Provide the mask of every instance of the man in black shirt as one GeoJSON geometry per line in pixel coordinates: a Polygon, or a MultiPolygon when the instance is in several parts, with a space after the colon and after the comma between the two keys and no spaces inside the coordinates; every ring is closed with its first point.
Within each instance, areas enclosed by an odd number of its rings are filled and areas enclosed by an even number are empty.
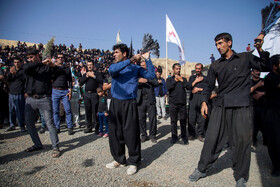
{"type": "Polygon", "coordinates": [[[22,68],[22,60],[17,57],[13,60],[15,65],[11,67],[9,72],[6,78],[6,81],[10,83],[9,104],[10,127],[5,130],[6,131],[10,131],[15,130],[16,121],[16,117],[18,119],[19,127],[21,128],[21,132],[25,132],[26,131],[24,123],[24,110],[25,104],[24,93],[25,77],[24,72],[22,68]]]}
{"type": "Polygon", "coordinates": [[[166,109],[165,100],[167,96],[167,91],[165,79],[162,77],[161,76],[161,72],[157,71],[156,74],[156,78],[158,82],[158,86],[154,87],[156,99],[156,105],[157,109],[158,119],[164,118],[164,120],[167,120],[168,116],[166,114],[166,109]]]}
{"type": "Polygon", "coordinates": [[[267,138],[267,142],[268,152],[272,162],[272,166],[273,166],[271,174],[275,177],[279,177],[280,175],[280,134],[280,124],[279,126],[280,118],[280,55],[275,55],[271,57],[272,67],[272,72],[271,72],[266,76],[264,80],[265,94],[267,109],[265,119],[266,123],[264,127],[265,128],[264,133],[266,133],[265,137],[267,138]]]}
{"type": "Polygon", "coordinates": [[[68,129],[68,133],[69,135],[73,135],[74,134],[73,129],[71,106],[70,102],[72,95],[72,76],[70,68],[65,66],[63,63],[64,63],[64,55],[62,54],[58,54],[56,60],[56,65],[55,70],[53,75],[52,96],[53,112],[54,122],[58,133],[60,133],[60,102],[62,101],[66,115],[66,121],[68,129]]]}
{"type": "Polygon", "coordinates": [[[188,140],[193,140],[196,138],[196,134],[199,140],[203,142],[205,127],[205,125],[206,119],[203,118],[200,111],[201,103],[201,99],[202,95],[201,94],[206,85],[205,81],[206,77],[202,74],[203,66],[201,63],[195,64],[195,68],[196,74],[191,76],[189,80],[189,82],[191,89],[190,101],[189,112],[189,120],[188,129],[189,135],[188,140]],[[197,127],[196,125],[197,122],[197,127]]]}
{"type": "MultiPolygon", "coordinates": [[[[148,113],[149,123],[148,125],[149,129],[149,137],[152,142],[155,143],[157,142],[156,138],[157,128],[156,109],[156,105],[155,107],[156,101],[155,96],[154,87],[159,85],[157,79],[151,79],[139,78],[138,82],[137,99],[136,97],[137,103],[138,112],[139,120],[141,137],[141,141],[142,143],[148,140],[147,130],[146,117],[146,113],[148,113]]],[[[147,70],[147,66],[145,61],[140,62],[140,66],[147,70]]]]}
{"type": "Polygon", "coordinates": [[[264,142],[265,142],[265,137],[263,131],[264,120],[265,108],[265,100],[264,83],[263,79],[260,78],[260,71],[257,69],[252,69],[251,88],[251,98],[252,104],[253,128],[253,132],[252,136],[253,140],[253,146],[256,146],[257,144],[257,136],[259,129],[262,133],[264,142]]]}
{"type": "Polygon", "coordinates": [[[29,49],[26,54],[29,63],[24,65],[23,69],[24,69],[26,76],[26,94],[28,95],[26,99],[25,110],[25,120],[28,131],[34,144],[33,146],[24,150],[27,152],[32,152],[37,150],[41,150],[43,147],[36,129],[35,125],[39,110],[42,114],[45,122],[49,131],[51,142],[52,142],[53,152],[52,156],[55,158],[60,156],[60,151],[58,146],[59,142],[56,129],[54,123],[53,119],[52,104],[51,96],[52,88],[52,82],[51,82],[53,70],[53,65],[50,59],[46,59],[42,64],[39,52],[35,49],[29,49]]]}
{"type": "Polygon", "coordinates": [[[221,58],[211,64],[208,73],[206,81],[206,86],[202,93],[203,94],[201,112],[203,117],[206,118],[208,114],[207,102],[213,89],[214,90],[216,78],[218,82],[218,87],[217,96],[214,102],[206,133],[205,141],[198,166],[193,173],[189,177],[189,181],[196,181],[206,176],[206,170],[215,162],[226,143],[228,143],[232,151],[234,176],[236,182],[236,186],[246,186],[246,182],[249,177],[249,172],[251,153],[252,132],[251,123],[252,123],[250,107],[250,82],[251,68],[266,68],[269,57],[268,53],[263,51],[261,47],[263,42],[264,35],[260,34],[257,38],[255,45],[259,53],[261,58],[255,57],[250,52],[241,53],[237,53],[231,49],[232,45],[232,38],[230,34],[226,33],[221,33],[215,37],[216,46],[221,56],[221,58]]]}
{"type": "Polygon", "coordinates": [[[98,101],[99,98],[96,90],[99,86],[99,84],[102,84],[102,78],[101,74],[95,71],[93,71],[93,62],[89,61],[87,63],[87,67],[88,71],[82,77],[80,81],[80,85],[82,86],[85,84],[84,102],[85,106],[85,112],[86,116],[87,128],[83,131],[86,133],[92,132],[92,128],[95,127],[95,134],[98,134],[99,128],[96,113],[97,115],[98,101]]]}
{"type": "MultiPolygon", "coordinates": [[[[6,94],[4,90],[4,85],[5,77],[4,72],[1,66],[2,66],[1,64],[4,62],[0,62],[0,102],[1,104],[4,103],[4,104],[8,101],[8,97],[7,99],[6,94]]],[[[6,107],[0,107],[0,127],[1,129],[3,127],[3,123],[6,123],[4,122],[9,120],[7,120],[9,118],[6,118],[6,120],[5,119],[5,115],[6,117],[5,113],[8,111],[6,111],[6,107]]]]}
{"type": "Polygon", "coordinates": [[[177,125],[178,115],[179,113],[181,132],[181,137],[183,141],[187,146],[188,142],[186,131],[186,88],[189,89],[189,85],[186,79],[180,75],[181,67],[182,66],[178,63],[174,63],[172,68],[173,70],[173,76],[168,78],[167,77],[166,85],[167,89],[169,92],[169,105],[171,124],[171,131],[172,137],[171,144],[175,144],[176,143],[178,138],[177,131],[177,125]]]}

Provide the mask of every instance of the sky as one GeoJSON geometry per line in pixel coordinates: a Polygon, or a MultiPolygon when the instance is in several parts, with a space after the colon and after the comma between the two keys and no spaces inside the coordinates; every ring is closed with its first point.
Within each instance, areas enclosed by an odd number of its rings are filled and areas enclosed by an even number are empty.
{"type": "MultiPolygon", "coordinates": [[[[220,56],[215,46],[214,39],[216,35],[223,32],[227,32],[231,34],[233,38],[233,49],[237,52],[244,52],[249,42],[253,46],[254,38],[261,32],[261,9],[270,4],[274,0],[171,0],[79,0],[25,0],[0,0],[0,39],[17,40],[36,43],[41,43],[45,44],[52,36],[56,36],[55,44],[65,44],[69,47],[71,43],[77,48],[80,42],[84,49],[88,49],[97,48],[107,50],[112,50],[112,46],[116,44],[116,36],[119,29],[120,31],[120,37],[123,43],[129,46],[132,38],[134,50],[141,49],[142,45],[142,40],[145,33],[151,33],[154,39],[158,40],[160,47],[160,58],[166,58],[166,13],[177,32],[184,47],[186,60],[190,62],[199,62],[205,64],[210,64],[210,55],[213,54],[217,60],[220,56]]],[[[176,44],[168,43],[168,59],[179,60],[179,51],[176,44]]]]}

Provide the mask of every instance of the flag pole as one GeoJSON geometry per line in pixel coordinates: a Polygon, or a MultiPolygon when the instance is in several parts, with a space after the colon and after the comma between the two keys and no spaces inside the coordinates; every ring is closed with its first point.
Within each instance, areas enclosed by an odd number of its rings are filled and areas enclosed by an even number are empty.
{"type": "Polygon", "coordinates": [[[166,42],[166,80],[168,78],[167,76],[168,66],[168,62],[167,64],[168,58],[168,52],[167,43],[167,39],[166,42]]]}
{"type": "MultiPolygon", "coordinates": [[[[183,65],[183,70],[185,71],[183,71],[186,76],[185,67],[185,62],[183,65]]],[[[184,44],[184,40],[183,43],[183,54],[185,51],[184,44]]]]}

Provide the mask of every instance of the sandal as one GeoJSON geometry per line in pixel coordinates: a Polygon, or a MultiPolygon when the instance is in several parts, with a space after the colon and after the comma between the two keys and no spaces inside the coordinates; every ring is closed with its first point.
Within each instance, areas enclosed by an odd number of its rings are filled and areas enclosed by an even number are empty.
{"type": "Polygon", "coordinates": [[[31,152],[39,150],[42,150],[44,148],[40,148],[33,146],[31,147],[30,147],[26,149],[25,148],[25,152],[31,152]]]}
{"type": "Polygon", "coordinates": [[[53,158],[57,158],[60,157],[61,153],[59,149],[58,148],[54,148],[53,151],[52,156],[53,158]]]}

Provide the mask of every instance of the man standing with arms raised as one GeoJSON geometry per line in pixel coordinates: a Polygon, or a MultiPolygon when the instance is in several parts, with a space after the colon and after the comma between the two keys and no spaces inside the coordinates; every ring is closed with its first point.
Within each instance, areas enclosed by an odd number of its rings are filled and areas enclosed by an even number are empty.
{"type": "Polygon", "coordinates": [[[141,59],[141,55],[137,54],[130,59],[128,59],[129,49],[125,44],[118,44],[113,46],[115,62],[109,68],[109,72],[112,76],[111,91],[112,98],[109,111],[109,142],[111,153],[114,159],[114,161],[106,165],[106,167],[112,169],[127,164],[129,167],[126,174],[130,175],[135,174],[140,163],[141,159],[141,154],[140,133],[136,97],[137,95],[138,79],[140,77],[148,79],[155,79],[155,70],[149,57],[149,52],[142,55],[146,60],[147,67],[147,71],[143,68],[132,63],[141,59]],[[127,146],[129,158],[126,159],[125,154],[125,145],[127,146]]]}
{"type": "Polygon", "coordinates": [[[228,33],[221,33],[214,38],[216,46],[222,57],[210,65],[206,81],[206,86],[202,93],[202,100],[201,113],[204,118],[207,118],[208,112],[207,102],[210,96],[211,92],[214,88],[216,79],[217,79],[219,87],[218,86],[217,97],[213,105],[206,134],[205,141],[198,166],[195,170],[189,177],[189,181],[196,181],[206,176],[206,171],[217,159],[225,144],[228,143],[232,151],[234,176],[236,182],[236,186],[240,187],[244,187],[249,177],[249,172],[251,153],[252,129],[252,123],[250,107],[250,82],[251,68],[266,68],[269,57],[268,53],[263,51],[261,47],[263,42],[264,35],[262,33],[257,37],[255,45],[260,55],[260,58],[253,56],[250,52],[241,53],[237,53],[231,49],[232,47],[232,36],[228,33]]]}
{"type": "Polygon", "coordinates": [[[29,63],[23,66],[26,76],[26,92],[27,96],[25,104],[25,120],[28,131],[34,144],[32,147],[26,149],[25,152],[31,152],[43,149],[43,146],[41,142],[35,125],[36,119],[38,115],[39,109],[42,114],[46,123],[47,127],[49,131],[51,142],[52,142],[53,152],[52,156],[55,158],[60,156],[60,151],[58,146],[59,142],[53,119],[52,104],[51,96],[52,90],[52,84],[51,80],[53,71],[51,59],[47,59],[42,62],[38,51],[35,49],[31,49],[26,52],[26,55],[29,63]]]}

